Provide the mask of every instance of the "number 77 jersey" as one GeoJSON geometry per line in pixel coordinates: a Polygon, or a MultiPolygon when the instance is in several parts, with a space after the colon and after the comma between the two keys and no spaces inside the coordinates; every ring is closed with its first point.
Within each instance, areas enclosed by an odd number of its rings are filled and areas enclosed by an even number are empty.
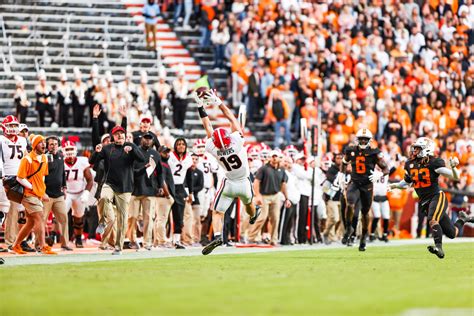
{"type": "Polygon", "coordinates": [[[244,146],[245,140],[241,133],[236,131],[230,134],[231,141],[229,146],[226,148],[221,150],[215,146],[211,138],[206,139],[206,151],[213,155],[217,160],[219,164],[224,170],[226,178],[230,180],[235,180],[249,177],[250,172],[246,149],[244,146]]]}

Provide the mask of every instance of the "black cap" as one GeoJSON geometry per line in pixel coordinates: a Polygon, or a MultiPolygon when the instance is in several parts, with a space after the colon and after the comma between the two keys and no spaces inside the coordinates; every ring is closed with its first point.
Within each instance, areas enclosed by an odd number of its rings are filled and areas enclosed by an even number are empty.
{"type": "Polygon", "coordinates": [[[163,153],[171,151],[171,149],[166,146],[163,145],[159,147],[159,153],[163,153]]]}
{"type": "Polygon", "coordinates": [[[142,137],[145,138],[154,138],[153,134],[151,132],[147,132],[143,134],[142,137]]]}

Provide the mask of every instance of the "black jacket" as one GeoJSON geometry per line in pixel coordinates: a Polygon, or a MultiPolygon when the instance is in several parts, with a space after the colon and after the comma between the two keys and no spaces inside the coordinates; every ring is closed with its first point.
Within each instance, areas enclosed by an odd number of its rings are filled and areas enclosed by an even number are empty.
{"type": "Polygon", "coordinates": [[[202,171],[197,168],[193,169],[189,168],[186,173],[185,180],[185,184],[188,189],[189,193],[194,195],[193,196],[194,200],[193,199],[192,205],[199,205],[200,203],[198,197],[198,193],[203,189],[204,185],[204,175],[202,171]]]}
{"type": "MultiPolygon", "coordinates": [[[[139,131],[136,131],[132,132],[133,138],[133,142],[138,146],[142,145],[141,144],[141,139],[143,135],[145,133],[138,130],[139,131]]],[[[155,149],[158,150],[160,146],[160,143],[156,135],[152,132],[149,133],[153,135],[153,146],[155,146],[155,149]]]]}
{"type": "Polygon", "coordinates": [[[139,147],[139,149],[145,158],[145,162],[135,161],[134,164],[134,184],[133,191],[132,195],[137,196],[156,196],[158,192],[158,189],[162,187],[163,180],[162,177],[162,170],[161,159],[160,155],[156,150],[152,149],[144,149],[143,147],[139,147]],[[150,157],[155,161],[156,167],[150,177],[148,177],[145,166],[148,162],[150,157]]]}
{"type": "Polygon", "coordinates": [[[162,161],[161,163],[162,169],[162,175],[164,183],[166,183],[167,186],[170,194],[174,199],[175,195],[175,186],[172,172],[169,165],[166,163],[162,161]]]}
{"type": "Polygon", "coordinates": [[[53,156],[53,161],[48,163],[48,174],[45,178],[46,192],[49,197],[53,198],[57,198],[64,195],[62,190],[66,185],[66,181],[64,169],[64,160],[62,156],[58,153],[54,155],[50,153],[46,154],[53,156]]]}
{"type": "MultiPolygon", "coordinates": [[[[337,175],[340,170],[336,165],[336,164],[333,163],[326,173],[326,178],[329,182],[333,184],[335,182],[337,175]]],[[[338,201],[340,200],[341,192],[342,191],[338,191],[332,199],[332,201],[338,201]]]]}
{"type": "Polygon", "coordinates": [[[90,159],[90,163],[95,165],[102,160],[104,161],[105,179],[105,184],[107,184],[117,193],[128,193],[133,191],[133,167],[134,161],[145,162],[145,158],[142,153],[136,145],[132,143],[125,142],[123,146],[112,144],[103,147],[100,153],[94,151],[90,159]],[[124,147],[131,145],[132,149],[129,153],[125,153],[124,147]]]}

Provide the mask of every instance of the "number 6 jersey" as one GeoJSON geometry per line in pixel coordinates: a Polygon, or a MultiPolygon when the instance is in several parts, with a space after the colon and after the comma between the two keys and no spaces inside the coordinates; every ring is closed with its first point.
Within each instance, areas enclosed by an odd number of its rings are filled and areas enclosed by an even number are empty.
{"type": "Polygon", "coordinates": [[[3,168],[3,176],[13,176],[17,174],[21,159],[22,159],[27,149],[27,140],[23,137],[17,136],[15,142],[11,140],[3,135],[1,135],[0,138],[2,154],[3,168]]]}
{"type": "Polygon", "coordinates": [[[223,169],[227,178],[230,180],[235,180],[249,177],[250,174],[246,148],[244,146],[245,141],[243,135],[237,131],[230,134],[231,142],[227,149],[221,150],[215,146],[211,138],[206,139],[206,151],[213,155],[217,160],[219,164],[223,169]]]}
{"type": "Polygon", "coordinates": [[[67,187],[67,192],[71,194],[77,194],[82,193],[86,186],[86,181],[84,175],[85,170],[90,167],[89,160],[85,157],[77,157],[75,163],[71,165],[64,161],[66,183],[67,187]]]}

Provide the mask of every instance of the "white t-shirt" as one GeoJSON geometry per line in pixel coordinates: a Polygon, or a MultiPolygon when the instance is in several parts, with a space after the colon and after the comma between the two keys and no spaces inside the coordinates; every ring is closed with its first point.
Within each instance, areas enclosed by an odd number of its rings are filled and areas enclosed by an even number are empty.
{"type": "Polygon", "coordinates": [[[67,192],[72,194],[77,193],[81,193],[86,187],[87,182],[85,178],[84,173],[86,169],[90,168],[89,160],[85,157],[78,157],[73,165],[69,165],[66,161],[64,161],[65,173],[67,192]]]}
{"type": "Polygon", "coordinates": [[[216,158],[217,161],[224,171],[227,179],[234,180],[250,177],[250,172],[246,148],[244,146],[245,141],[243,135],[236,131],[230,134],[231,142],[228,148],[222,151],[215,146],[211,138],[206,139],[206,151],[216,158]]]}
{"type": "Polygon", "coordinates": [[[203,172],[204,176],[204,188],[210,188],[212,185],[213,177],[213,173],[216,173],[219,168],[219,166],[215,158],[210,155],[206,153],[200,158],[197,168],[203,172]]]}
{"type": "Polygon", "coordinates": [[[192,163],[192,158],[189,154],[185,154],[182,159],[179,159],[177,154],[173,152],[172,152],[168,161],[168,163],[170,167],[173,174],[173,178],[175,186],[176,185],[181,185],[184,183],[187,170],[192,166],[193,162],[192,163]]]}
{"type": "Polygon", "coordinates": [[[1,134],[0,139],[2,150],[3,172],[3,176],[13,176],[17,175],[18,170],[21,160],[25,154],[27,149],[27,142],[24,137],[18,136],[15,142],[9,139],[5,136],[1,134]]]}

